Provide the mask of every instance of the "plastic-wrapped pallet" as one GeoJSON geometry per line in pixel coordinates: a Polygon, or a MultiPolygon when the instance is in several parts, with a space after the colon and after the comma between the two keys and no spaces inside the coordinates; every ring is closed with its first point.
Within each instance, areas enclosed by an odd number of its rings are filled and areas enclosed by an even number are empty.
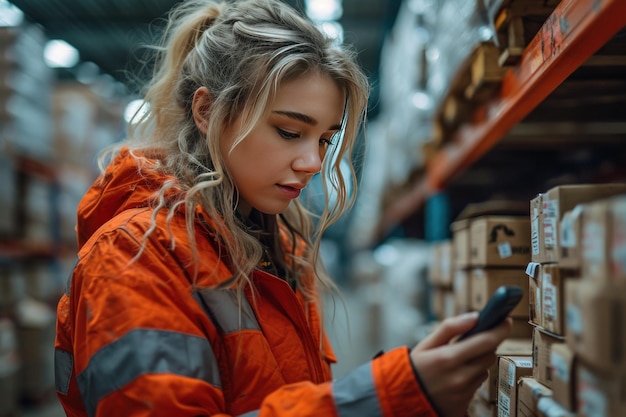
{"type": "Polygon", "coordinates": [[[478,47],[486,42],[491,43],[493,39],[493,31],[488,23],[482,0],[442,0],[437,3],[438,7],[435,27],[427,54],[428,60],[428,74],[427,89],[437,109],[445,98],[458,83],[456,79],[461,71],[478,47]]]}
{"type": "Polygon", "coordinates": [[[26,24],[22,26],[0,28],[0,123],[0,146],[5,153],[22,154],[41,160],[48,160],[52,153],[51,92],[54,79],[53,71],[46,64],[44,58],[44,48],[47,40],[41,28],[35,25],[26,24]]]}

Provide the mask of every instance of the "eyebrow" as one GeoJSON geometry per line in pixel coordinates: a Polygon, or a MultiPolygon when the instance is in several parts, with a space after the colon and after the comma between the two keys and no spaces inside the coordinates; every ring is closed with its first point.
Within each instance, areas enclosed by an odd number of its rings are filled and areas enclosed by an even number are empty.
{"type": "MultiPolygon", "coordinates": [[[[273,113],[285,116],[295,120],[300,121],[312,126],[316,126],[319,122],[317,120],[305,114],[297,112],[279,110],[275,110],[273,113]]],[[[341,124],[330,126],[329,130],[341,130],[341,124]]]]}

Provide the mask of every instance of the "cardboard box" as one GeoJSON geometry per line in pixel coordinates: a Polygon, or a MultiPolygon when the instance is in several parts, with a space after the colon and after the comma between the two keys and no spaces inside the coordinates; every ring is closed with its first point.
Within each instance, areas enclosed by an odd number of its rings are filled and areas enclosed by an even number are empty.
{"type": "Polygon", "coordinates": [[[480,310],[485,306],[488,300],[498,287],[505,285],[516,285],[522,288],[524,294],[522,299],[511,313],[510,317],[525,318],[527,321],[529,314],[529,307],[527,279],[523,268],[491,269],[474,268],[471,271],[470,285],[472,293],[471,302],[471,308],[475,310],[480,310]]]}
{"type": "Polygon", "coordinates": [[[561,268],[559,264],[546,264],[541,267],[540,291],[541,299],[540,309],[541,307],[541,313],[540,326],[552,333],[561,336],[565,336],[565,315],[564,284],[566,280],[576,278],[577,272],[561,268]]]}
{"type": "Polygon", "coordinates": [[[578,279],[576,271],[562,268],[557,264],[541,264],[530,262],[525,272],[529,277],[529,283],[528,287],[529,297],[529,320],[532,324],[543,328],[550,333],[560,336],[565,336],[565,327],[566,323],[565,310],[565,281],[578,279]]]}
{"type": "Polygon", "coordinates": [[[470,402],[468,407],[467,414],[470,417],[497,417],[497,407],[495,403],[490,403],[485,401],[480,397],[475,395],[470,402]]]}
{"type": "Polygon", "coordinates": [[[501,267],[526,266],[530,260],[530,222],[528,217],[516,216],[485,216],[472,220],[470,227],[470,265],[476,267],[501,267]]]}
{"type": "Polygon", "coordinates": [[[563,214],[560,226],[560,246],[557,252],[557,262],[563,269],[580,270],[582,258],[582,225],[583,209],[584,205],[578,205],[573,209],[563,214]]]}
{"type": "Polygon", "coordinates": [[[498,417],[516,417],[517,413],[517,382],[519,378],[532,375],[533,365],[532,360],[532,356],[504,356],[499,358],[498,393],[498,417]]]}
{"type": "Polygon", "coordinates": [[[432,247],[432,261],[429,273],[429,279],[430,283],[436,286],[447,287],[451,287],[453,282],[452,277],[453,273],[452,264],[452,242],[448,240],[436,243],[432,247]]]}
{"type": "Polygon", "coordinates": [[[535,327],[533,331],[533,378],[552,390],[553,379],[551,363],[551,347],[554,343],[558,343],[562,340],[552,335],[547,333],[538,327],[535,327]]]}
{"type": "Polygon", "coordinates": [[[531,200],[530,205],[531,236],[531,261],[538,263],[542,261],[541,256],[541,247],[540,242],[544,241],[543,229],[540,225],[540,215],[543,198],[543,194],[539,194],[531,200]]]}
{"type": "Polygon", "coordinates": [[[469,271],[466,269],[458,269],[454,271],[453,286],[453,290],[455,295],[456,305],[456,312],[461,313],[471,311],[471,305],[472,295],[470,275],[469,271]]]}
{"type": "Polygon", "coordinates": [[[539,417],[539,411],[538,404],[541,398],[552,396],[552,391],[547,387],[532,378],[524,377],[519,379],[518,384],[518,388],[517,417],[539,417]]]}
{"type": "Polygon", "coordinates": [[[452,236],[452,251],[453,265],[454,269],[460,269],[467,268],[470,264],[470,219],[463,219],[455,221],[451,224],[452,236]]]}
{"type": "Polygon", "coordinates": [[[440,287],[435,287],[433,290],[434,294],[432,308],[433,313],[438,319],[442,320],[446,318],[455,316],[457,314],[456,309],[456,300],[454,291],[451,289],[440,287]]]}
{"type": "Polygon", "coordinates": [[[551,333],[561,336],[565,336],[565,289],[564,284],[567,279],[576,279],[577,272],[562,268],[557,264],[543,264],[540,269],[540,277],[537,283],[538,287],[535,291],[535,295],[540,297],[539,301],[535,300],[539,309],[539,325],[551,333]]]}
{"type": "MultiPolygon", "coordinates": [[[[528,338],[510,338],[503,341],[498,347],[496,351],[496,356],[499,358],[503,356],[532,356],[532,339],[528,338]]],[[[488,377],[483,383],[477,391],[477,396],[490,403],[497,403],[498,383],[498,371],[499,359],[488,369],[488,377]]]]}
{"type": "Polygon", "coordinates": [[[581,276],[600,281],[615,281],[626,282],[626,195],[621,195],[609,199],[601,200],[585,205],[582,210],[582,233],[581,276]]]}
{"type": "Polygon", "coordinates": [[[534,327],[528,322],[527,318],[513,318],[513,323],[511,331],[509,337],[514,338],[532,339],[532,335],[534,327]]]}
{"type": "Polygon", "coordinates": [[[568,411],[576,411],[576,403],[575,390],[576,386],[575,375],[575,356],[573,352],[566,343],[561,342],[552,344],[550,362],[552,370],[553,382],[553,395],[556,402],[560,404],[568,411]]]}
{"type": "Polygon", "coordinates": [[[539,417],[576,417],[574,413],[567,410],[553,398],[547,397],[543,397],[538,400],[537,407],[539,411],[539,417]]]}
{"type": "Polygon", "coordinates": [[[541,326],[542,311],[541,306],[542,297],[541,296],[541,264],[534,262],[527,264],[526,273],[529,277],[528,282],[529,315],[529,322],[537,326],[541,326]]]}
{"type": "Polygon", "coordinates": [[[439,260],[440,254],[440,249],[439,245],[435,244],[431,246],[431,252],[430,263],[428,271],[428,283],[435,287],[440,286],[440,270],[439,272],[440,264],[439,260]]]}
{"type": "Polygon", "coordinates": [[[611,281],[610,265],[610,241],[612,238],[612,220],[610,200],[600,200],[586,205],[583,210],[581,265],[581,276],[587,279],[592,279],[601,282],[607,282],[611,281]]]}
{"type": "Polygon", "coordinates": [[[619,417],[626,416],[626,374],[606,375],[596,371],[580,361],[577,365],[577,384],[576,393],[578,401],[577,408],[577,417],[619,417]]]}
{"type": "Polygon", "coordinates": [[[626,192],[626,184],[585,184],[583,185],[565,185],[552,188],[542,195],[541,200],[541,207],[538,220],[538,227],[542,229],[539,233],[539,253],[534,261],[542,263],[553,263],[558,261],[557,255],[559,246],[560,224],[564,213],[573,209],[578,205],[606,198],[626,192]]]}
{"type": "Polygon", "coordinates": [[[626,372],[626,284],[617,286],[582,280],[568,280],[565,287],[566,295],[566,340],[571,349],[583,360],[600,371],[609,374],[626,372]]]}
{"type": "Polygon", "coordinates": [[[613,216],[612,229],[612,234],[609,251],[610,255],[610,264],[611,276],[620,281],[626,281],[626,196],[622,195],[612,199],[612,212],[613,216]]]}

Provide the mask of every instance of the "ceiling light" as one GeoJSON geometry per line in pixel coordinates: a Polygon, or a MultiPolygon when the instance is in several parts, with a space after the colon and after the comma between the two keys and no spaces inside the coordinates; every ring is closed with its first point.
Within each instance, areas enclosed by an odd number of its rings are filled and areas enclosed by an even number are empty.
{"type": "Polygon", "coordinates": [[[11,4],[5,0],[0,0],[0,27],[13,27],[18,26],[22,23],[24,19],[24,15],[22,11],[15,6],[11,4]]]}
{"type": "Polygon", "coordinates": [[[49,40],[45,47],[44,54],[44,58],[47,65],[52,68],[73,68],[79,61],[79,54],[78,50],[63,40],[49,40]]]}
{"type": "Polygon", "coordinates": [[[306,13],[309,18],[314,21],[326,21],[339,20],[343,14],[343,9],[341,0],[306,0],[306,13]]]}
{"type": "Polygon", "coordinates": [[[411,96],[411,102],[416,109],[423,110],[430,110],[432,106],[432,100],[429,95],[422,91],[415,91],[411,96]]]}

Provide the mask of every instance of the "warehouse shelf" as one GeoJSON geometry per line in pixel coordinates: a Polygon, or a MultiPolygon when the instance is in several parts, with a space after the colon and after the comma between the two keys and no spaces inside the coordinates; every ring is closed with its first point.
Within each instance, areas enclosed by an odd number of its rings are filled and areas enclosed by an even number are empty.
{"type": "Polygon", "coordinates": [[[458,176],[498,143],[510,129],[521,121],[556,89],[561,83],[626,26],[626,0],[562,0],[524,51],[519,62],[506,72],[501,86],[494,98],[479,106],[473,112],[471,123],[462,124],[449,141],[429,159],[424,178],[414,185],[412,190],[388,208],[381,219],[379,230],[383,233],[402,221],[419,207],[433,194],[445,189],[451,180],[458,176]]]}
{"type": "Polygon", "coordinates": [[[16,155],[17,167],[18,171],[31,175],[32,175],[52,183],[57,182],[57,177],[55,169],[50,163],[42,161],[38,159],[23,155],[16,155]]]}
{"type": "Polygon", "coordinates": [[[7,241],[5,240],[0,242],[0,264],[5,263],[9,263],[21,260],[32,260],[36,259],[49,260],[53,260],[57,255],[58,250],[53,242],[24,242],[19,240],[7,241]]]}

